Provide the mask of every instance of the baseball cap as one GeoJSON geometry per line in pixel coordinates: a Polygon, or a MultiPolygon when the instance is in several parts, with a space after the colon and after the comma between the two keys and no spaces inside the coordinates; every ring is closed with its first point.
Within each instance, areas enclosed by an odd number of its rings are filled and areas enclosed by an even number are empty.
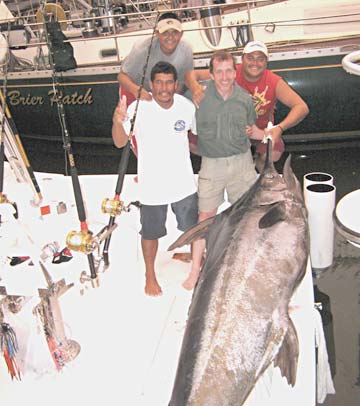
{"type": "Polygon", "coordinates": [[[248,43],[247,44],[244,48],[243,53],[246,54],[247,54],[258,51],[262,52],[267,58],[268,56],[268,50],[266,46],[263,42],[259,41],[252,41],[248,43]]]}
{"type": "Polygon", "coordinates": [[[172,18],[167,18],[169,19],[164,19],[159,21],[157,25],[157,29],[160,34],[172,29],[182,32],[182,27],[181,22],[177,20],[172,18]]]}

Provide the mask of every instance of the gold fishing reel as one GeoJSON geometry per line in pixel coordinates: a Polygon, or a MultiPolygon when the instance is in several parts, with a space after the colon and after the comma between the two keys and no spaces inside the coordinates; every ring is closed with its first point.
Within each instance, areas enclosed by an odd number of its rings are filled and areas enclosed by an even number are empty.
{"type": "Polygon", "coordinates": [[[8,200],[6,195],[4,194],[0,194],[0,204],[6,203],[10,203],[10,201],[8,200]]]}
{"type": "Polygon", "coordinates": [[[74,251],[81,252],[88,254],[92,253],[95,249],[97,245],[95,242],[95,239],[92,234],[89,230],[82,230],[78,231],[72,231],[67,235],[66,240],[66,244],[69,249],[74,251]]]}
{"type": "Polygon", "coordinates": [[[117,226],[117,224],[113,224],[112,226],[104,226],[94,237],[92,232],[88,230],[72,231],[67,235],[66,242],[67,247],[71,250],[82,252],[86,254],[90,254],[97,249],[99,250],[101,243],[107,238],[108,238],[117,226]]]}
{"type": "Polygon", "coordinates": [[[108,214],[115,217],[120,214],[123,212],[121,211],[129,212],[130,210],[130,206],[132,205],[138,208],[140,207],[140,202],[136,201],[135,202],[131,202],[127,205],[125,206],[123,202],[117,199],[104,198],[102,202],[101,209],[103,213],[108,214]]]}
{"type": "Polygon", "coordinates": [[[125,207],[123,202],[117,199],[104,198],[102,202],[101,209],[103,213],[108,214],[115,217],[116,216],[120,214],[125,209],[126,211],[126,207],[125,207]]]}

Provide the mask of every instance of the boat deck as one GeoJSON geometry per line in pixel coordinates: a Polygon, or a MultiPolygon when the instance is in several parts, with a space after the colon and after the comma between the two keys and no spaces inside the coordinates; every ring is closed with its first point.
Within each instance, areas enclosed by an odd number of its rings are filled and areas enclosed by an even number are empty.
{"type": "MultiPolygon", "coordinates": [[[[47,286],[37,262],[41,249],[45,244],[57,241],[62,245],[68,232],[79,227],[73,200],[70,178],[54,174],[36,174],[44,197],[43,205],[50,204],[51,214],[40,216],[40,209],[29,204],[31,192],[26,185],[15,182],[6,170],[5,183],[8,197],[18,202],[20,216],[17,222],[9,214],[10,205],[2,205],[4,223],[0,229],[2,265],[0,271],[0,285],[6,286],[8,293],[26,296],[22,310],[15,315],[5,311],[5,319],[17,330],[20,349],[18,362],[23,368],[22,382],[10,380],[4,362],[0,362],[0,375],[2,386],[0,402],[17,406],[28,402],[43,406],[48,404],[61,405],[70,401],[91,406],[105,402],[112,405],[151,406],[168,406],[188,310],[192,294],[181,287],[182,282],[186,277],[191,265],[173,259],[167,248],[179,233],[175,228],[175,219],[170,215],[167,224],[169,235],[161,240],[156,266],[159,280],[164,292],[160,298],[149,298],[144,293],[144,269],[138,233],[139,227],[139,214],[136,208],[119,216],[117,228],[113,233],[110,249],[110,267],[100,275],[100,288],[79,282],[80,271],[88,271],[86,255],[74,251],[72,260],[61,264],[52,264],[50,259],[43,261],[55,282],[62,278],[75,285],[59,299],[67,338],[77,341],[81,346],[81,353],[61,371],[57,372],[49,354],[45,341],[32,310],[38,302],[37,288],[47,286]],[[7,256],[30,255],[35,265],[29,265],[29,261],[13,266],[8,265],[7,256]],[[68,206],[66,214],[57,214],[54,208],[60,200],[68,206]]],[[[315,404],[315,384],[314,310],[310,267],[305,278],[293,298],[291,315],[298,331],[300,343],[300,356],[297,383],[294,388],[289,387],[277,369],[270,368],[257,385],[247,405],[270,405],[289,404],[301,406],[315,404]]],[[[108,220],[108,216],[100,213],[101,200],[110,195],[116,180],[115,175],[93,175],[80,177],[88,214],[89,228],[96,233],[108,220]]],[[[136,185],[131,174],[126,176],[122,198],[127,203],[136,199],[136,185]]]]}

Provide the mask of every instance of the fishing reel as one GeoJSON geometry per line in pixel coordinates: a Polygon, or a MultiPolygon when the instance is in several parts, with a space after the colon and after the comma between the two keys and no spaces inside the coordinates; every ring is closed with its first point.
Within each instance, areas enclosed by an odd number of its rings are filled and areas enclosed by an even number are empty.
{"type": "Polygon", "coordinates": [[[102,202],[101,209],[103,213],[108,214],[111,216],[115,217],[120,214],[123,212],[121,211],[129,212],[131,208],[130,209],[131,204],[138,208],[140,207],[140,202],[136,201],[134,202],[130,202],[126,207],[123,202],[117,199],[104,198],[102,202]]]}
{"type": "Polygon", "coordinates": [[[105,226],[99,231],[99,233],[93,236],[92,232],[88,230],[72,231],[67,235],[66,242],[67,247],[71,250],[87,254],[93,253],[97,248],[99,251],[101,243],[114,231],[118,224],[113,224],[111,227],[105,226]]]}
{"type": "Polygon", "coordinates": [[[102,202],[101,209],[102,213],[107,214],[108,214],[115,217],[120,214],[124,209],[126,210],[123,202],[117,199],[104,198],[102,202]]]}
{"type": "Polygon", "coordinates": [[[95,239],[92,234],[89,230],[81,230],[79,231],[72,231],[67,235],[66,240],[66,244],[69,249],[74,251],[81,252],[88,254],[92,253],[96,247],[95,243],[95,239]]]}
{"type": "Polygon", "coordinates": [[[5,203],[12,205],[15,211],[13,214],[14,218],[17,219],[18,219],[18,211],[17,204],[8,200],[6,195],[1,193],[0,194],[0,204],[7,204],[5,203]]]}

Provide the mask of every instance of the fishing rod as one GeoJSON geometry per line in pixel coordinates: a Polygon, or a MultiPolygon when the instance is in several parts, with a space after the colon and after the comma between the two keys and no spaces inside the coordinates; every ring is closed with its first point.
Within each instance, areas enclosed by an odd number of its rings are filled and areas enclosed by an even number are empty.
{"type": "MultiPolygon", "coordinates": [[[[134,202],[127,206],[120,200],[120,195],[122,191],[124,179],[128,165],[129,158],[136,119],[142,90],[144,86],[145,77],[151,52],[153,42],[160,13],[158,10],[155,22],[144,66],[143,73],[137,95],[134,112],[130,122],[131,124],[127,142],[122,151],[121,157],[118,169],[118,176],[115,191],[115,195],[113,199],[106,198],[103,200],[101,209],[103,213],[110,215],[108,226],[110,229],[115,223],[115,218],[124,210],[129,212],[130,205],[133,204],[138,207],[140,206],[140,202],[134,202]]],[[[102,257],[106,268],[109,264],[109,247],[111,239],[111,234],[105,239],[102,257]]]]}
{"type": "MultiPolygon", "coordinates": [[[[90,276],[84,271],[81,275],[81,281],[89,280],[94,288],[99,286],[99,281],[93,253],[99,246],[104,239],[111,233],[116,226],[111,228],[103,229],[94,237],[88,226],[86,216],[84,203],[80,185],[78,172],[76,167],[69,133],[66,121],[65,111],[62,99],[62,92],[58,90],[59,84],[57,78],[55,62],[52,54],[53,48],[49,35],[47,24],[49,23],[43,1],[41,7],[44,21],[44,31],[47,45],[49,49],[49,62],[52,69],[52,83],[54,95],[54,99],[57,106],[59,120],[62,133],[63,145],[69,164],[72,183],[78,216],[80,223],[80,231],[71,231],[66,238],[66,244],[69,249],[81,252],[87,255],[90,272],[90,276]]],[[[56,26],[59,22],[53,22],[56,26]]]]}
{"type": "MultiPolygon", "coordinates": [[[[0,204],[8,204],[12,205],[15,211],[13,215],[15,219],[18,219],[18,210],[16,202],[11,202],[3,192],[4,186],[4,175],[5,153],[4,135],[5,133],[5,120],[6,100],[7,73],[7,61],[4,66],[3,97],[1,98],[2,104],[2,112],[0,134],[0,204]]],[[[1,214],[0,216],[0,225],[1,223],[1,214]]]]}
{"type": "Polygon", "coordinates": [[[4,79],[3,84],[3,90],[0,89],[1,106],[0,111],[2,115],[1,121],[0,148],[0,203],[10,203],[15,209],[14,217],[18,219],[18,210],[15,202],[10,202],[3,193],[4,166],[4,162],[7,150],[10,155],[7,157],[10,165],[13,170],[17,169],[22,176],[25,182],[30,184],[34,192],[35,198],[30,202],[35,206],[39,205],[43,198],[33,170],[28,159],[9,109],[6,101],[7,89],[7,68],[9,60],[8,57],[3,68],[4,79]],[[11,165],[15,163],[15,167],[11,165]]]}
{"type": "MultiPolygon", "coordinates": [[[[264,138],[263,142],[267,143],[266,144],[266,161],[265,165],[268,164],[272,163],[272,139],[271,135],[265,135],[264,138]]],[[[273,121],[268,121],[267,127],[266,128],[267,130],[271,130],[274,126],[272,122],[273,121]]]]}
{"type": "MultiPolygon", "coordinates": [[[[29,161],[26,153],[22,143],[15,124],[10,111],[7,105],[6,100],[4,96],[2,91],[0,89],[0,98],[4,107],[2,110],[2,114],[5,109],[5,115],[3,116],[5,119],[4,125],[5,135],[4,141],[8,144],[4,146],[9,150],[12,151],[16,158],[16,166],[19,166],[19,162],[22,167],[20,171],[24,178],[26,182],[28,182],[33,190],[35,197],[31,202],[34,206],[38,206],[42,201],[43,199],[41,191],[32,167],[29,161]],[[7,128],[5,128],[5,124],[7,124],[7,128]]],[[[11,158],[7,157],[10,163],[11,165],[11,158]]],[[[4,91],[5,94],[5,88],[4,91]]]]}

